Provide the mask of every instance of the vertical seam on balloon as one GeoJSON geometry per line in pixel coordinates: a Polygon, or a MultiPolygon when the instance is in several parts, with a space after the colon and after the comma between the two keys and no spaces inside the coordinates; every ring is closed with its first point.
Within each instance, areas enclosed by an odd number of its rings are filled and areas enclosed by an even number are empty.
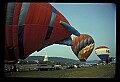
{"type": "Polygon", "coordinates": [[[53,6],[51,18],[48,28],[47,33],[45,39],[45,44],[43,45],[47,45],[47,41],[50,37],[52,33],[54,25],[56,18],[56,11],[57,11],[53,6]]]}
{"type": "MultiPolygon", "coordinates": [[[[12,2],[14,3],[8,3],[7,10],[6,23],[6,24],[11,25],[13,25],[14,11],[16,3],[12,2]]],[[[13,59],[11,60],[15,59],[14,48],[10,48],[9,50],[8,48],[8,54],[10,58],[11,59],[13,59]]],[[[13,38],[11,39],[13,40],[13,38]]],[[[12,29],[12,28],[11,27],[11,29],[12,29]]],[[[14,41],[12,41],[12,42],[13,42],[14,41]]]]}
{"type": "Polygon", "coordinates": [[[24,53],[23,44],[24,30],[24,26],[26,18],[27,13],[29,8],[30,3],[22,3],[22,5],[19,18],[18,29],[18,43],[19,51],[19,55],[20,59],[22,57],[24,57],[24,53]],[[22,49],[22,53],[21,51],[22,49]],[[21,54],[20,55],[20,53],[21,53],[21,54]]]}

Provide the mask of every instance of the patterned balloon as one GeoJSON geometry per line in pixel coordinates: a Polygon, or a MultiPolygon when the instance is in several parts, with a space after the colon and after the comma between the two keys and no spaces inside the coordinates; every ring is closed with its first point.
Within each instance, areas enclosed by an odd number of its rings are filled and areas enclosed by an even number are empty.
{"type": "Polygon", "coordinates": [[[86,61],[88,57],[89,57],[92,52],[94,48],[94,41],[92,37],[90,35],[86,34],[82,34],[79,36],[75,36],[72,41],[73,41],[73,44],[75,45],[71,46],[72,50],[76,56],[77,56],[80,61],[86,61]]]}
{"type": "Polygon", "coordinates": [[[95,51],[95,52],[99,58],[103,61],[107,61],[109,57],[110,51],[110,49],[108,47],[104,46],[100,46],[96,48],[95,51]]]}
{"type": "Polygon", "coordinates": [[[5,8],[6,14],[5,12],[6,17],[5,30],[5,60],[7,61],[11,61],[10,63],[18,60],[19,59],[24,59],[28,57],[31,54],[36,51],[40,51],[44,48],[53,44],[58,44],[70,46],[73,45],[71,35],[73,34],[77,36],[81,35],[80,34],[75,28],[71,26],[67,19],[56,9],[49,3],[45,3],[27,2],[13,2],[11,3],[7,3],[5,8]]]}

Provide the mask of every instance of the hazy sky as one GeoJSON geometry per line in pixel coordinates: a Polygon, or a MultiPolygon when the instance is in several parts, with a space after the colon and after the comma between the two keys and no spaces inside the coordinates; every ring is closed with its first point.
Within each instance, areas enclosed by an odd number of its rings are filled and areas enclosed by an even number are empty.
{"type": "MultiPolygon", "coordinates": [[[[102,45],[106,46],[110,48],[110,57],[116,57],[116,5],[112,3],[49,3],[51,4],[68,20],[71,25],[72,26],[78,30],[81,34],[88,34],[93,37],[93,38],[95,42],[94,50],[93,51],[87,60],[95,60],[97,59],[101,60],[98,57],[95,53],[95,48],[102,45]]],[[[47,47],[38,52],[34,52],[34,53],[30,55],[43,56],[47,53],[49,57],[61,57],[74,59],[78,60],[78,58],[74,54],[70,46],[55,44],[52,45],[47,47]]],[[[73,37],[75,35],[72,35],[72,39],[73,37]]]]}

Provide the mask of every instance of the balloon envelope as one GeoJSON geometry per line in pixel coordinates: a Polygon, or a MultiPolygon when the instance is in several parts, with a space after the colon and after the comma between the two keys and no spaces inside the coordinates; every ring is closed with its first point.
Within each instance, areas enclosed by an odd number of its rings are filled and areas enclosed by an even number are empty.
{"type": "Polygon", "coordinates": [[[39,51],[48,46],[54,44],[61,44],[69,46],[73,45],[72,44],[72,38],[70,37],[72,34],[79,35],[80,33],[74,28],[70,26],[70,24],[66,18],[57,10],[50,4],[48,3],[44,3],[26,2],[10,2],[12,3],[7,3],[5,9],[6,7],[6,16],[5,35],[5,60],[9,60],[12,61],[20,59],[24,59],[29,56],[29,55],[35,51],[39,51]]]}
{"type": "Polygon", "coordinates": [[[100,46],[96,48],[95,51],[95,52],[99,58],[103,61],[107,61],[109,57],[110,51],[110,49],[108,47],[104,46],[100,46]]]}
{"type": "Polygon", "coordinates": [[[92,37],[90,35],[86,34],[82,34],[79,36],[75,36],[72,41],[73,41],[73,44],[75,45],[71,46],[72,50],[76,56],[77,56],[80,61],[86,61],[88,57],[89,57],[92,52],[94,48],[94,41],[92,37]]]}

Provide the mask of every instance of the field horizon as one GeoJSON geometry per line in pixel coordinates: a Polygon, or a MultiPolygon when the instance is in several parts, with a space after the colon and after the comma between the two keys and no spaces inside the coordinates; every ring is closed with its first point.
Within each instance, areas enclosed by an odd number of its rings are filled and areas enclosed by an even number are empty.
{"type": "Polygon", "coordinates": [[[5,77],[12,77],[17,78],[15,77],[20,78],[115,78],[116,72],[116,67],[113,63],[113,65],[107,64],[109,65],[101,65],[97,66],[85,67],[70,69],[59,70],[45,71],[26,71],[14,72],[10,73],[12,72],[7,72],[5,73],[5,77]]]}

